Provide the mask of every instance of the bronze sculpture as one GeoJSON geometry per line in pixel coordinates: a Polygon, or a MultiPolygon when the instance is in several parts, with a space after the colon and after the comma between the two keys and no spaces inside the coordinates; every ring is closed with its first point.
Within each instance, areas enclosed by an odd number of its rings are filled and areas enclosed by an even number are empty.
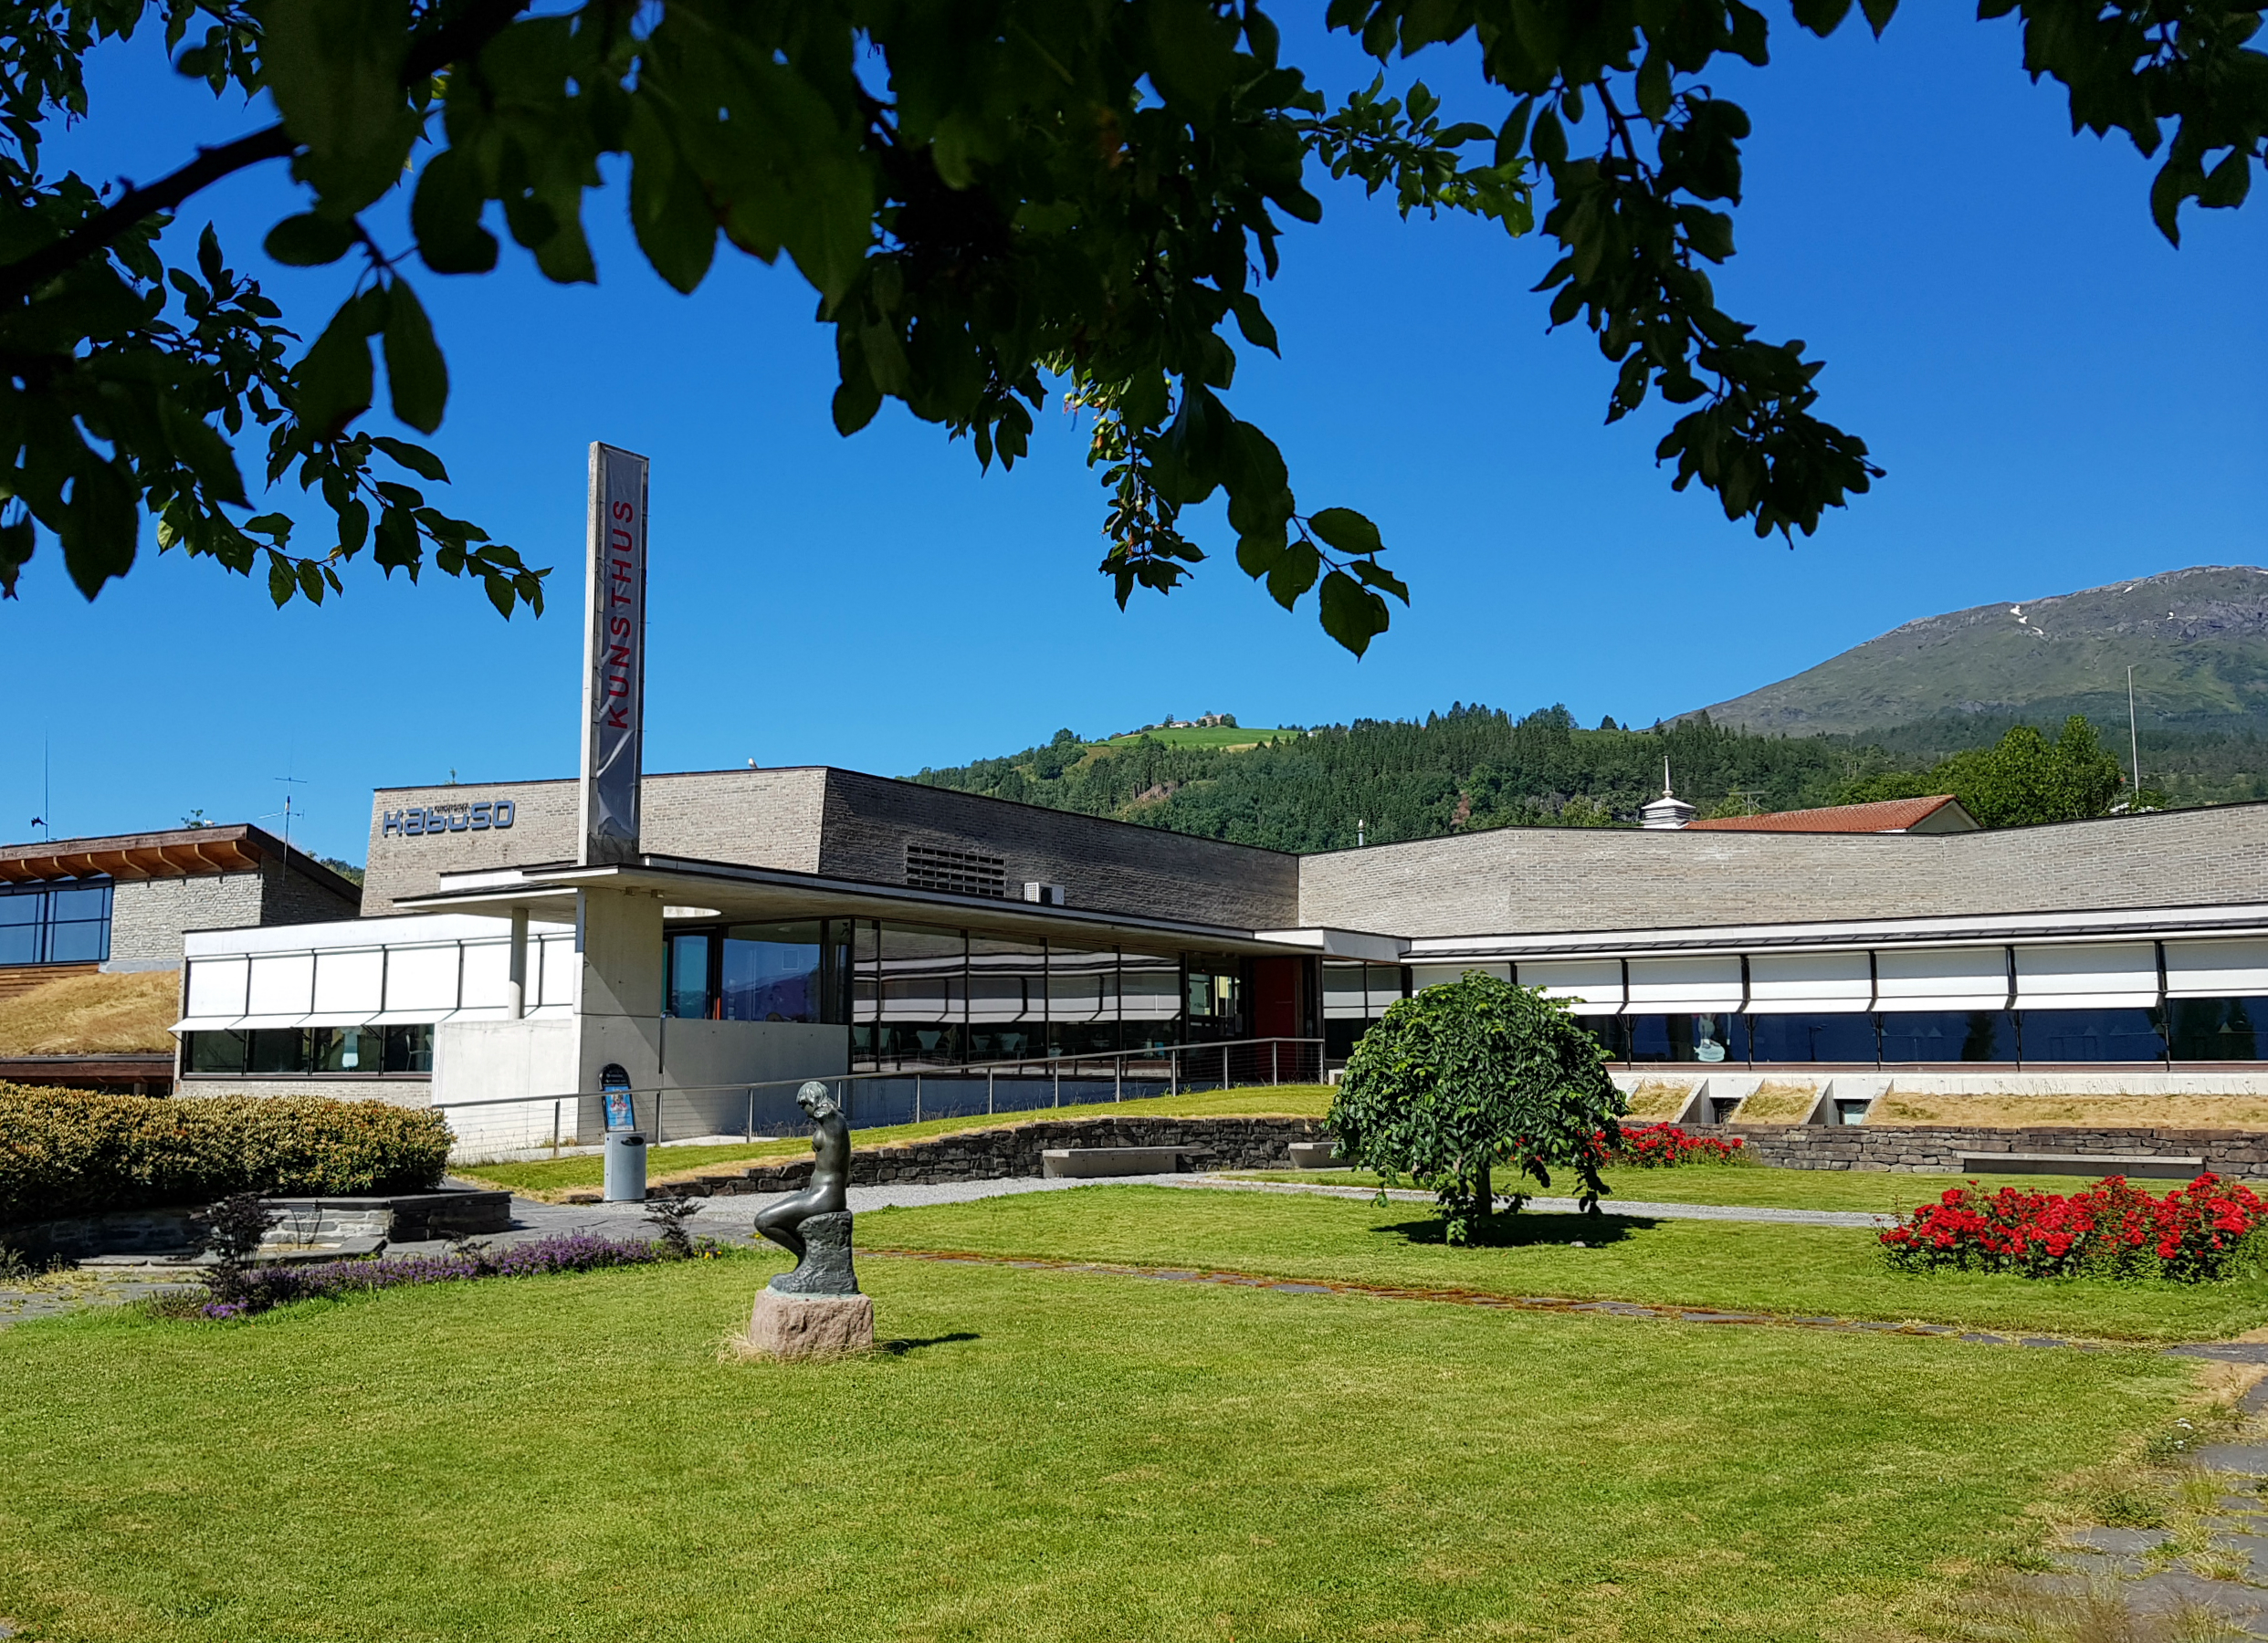
{"type": "Polygon", "coordinates": [[[797,1257],[793,1271],[773,1277],[769,1287],[780,1293],[821,1296],[846,1296],[859,1294],[851,1257],[852,1218],[846,1201],[851,1147],[847,1121],[822,1082],[814,1080],[800,1086],[795,1100],[814,1123],[813,1173],[805,1190],[767,1207],[755,1218],[755,1230],[797,1257]]]}

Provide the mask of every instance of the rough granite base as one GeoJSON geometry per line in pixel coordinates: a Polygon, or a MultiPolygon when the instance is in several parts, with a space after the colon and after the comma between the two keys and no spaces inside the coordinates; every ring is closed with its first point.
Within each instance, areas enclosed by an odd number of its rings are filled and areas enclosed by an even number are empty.
{"type": "Polygon", "coordinates": [[[746,1337],[736,1345],[744,1355],[787,1362],[835,1357],[870,1350],[874,1344],[872,1298],[861,1294],[841,1295],[796,1294],[768,1288],[758,1292],[746,1337]]]}
{"type": "Polygon", "coordinates": [[[837,1297],[856,1295],[859,1292],[853,1264],[852,1243],[854,1216],[848,1211],[810,1215],[798,1225],[806,1251],[795,1268],[771,1280],[768,1290],[783,1294],[837,1297]]]}

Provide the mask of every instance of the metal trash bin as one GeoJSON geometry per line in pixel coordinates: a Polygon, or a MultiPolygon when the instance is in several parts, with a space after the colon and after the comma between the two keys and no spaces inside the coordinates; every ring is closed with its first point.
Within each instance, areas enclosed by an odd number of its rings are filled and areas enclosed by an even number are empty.
{"type": "Polygon", "coordinates": [[[647,1143],[642,1134],[633,1131],[612,1131],[605,1135],[604,1156],[604,1199],[608,1202],[637,1202],[646,1198],[647,1143]]]}

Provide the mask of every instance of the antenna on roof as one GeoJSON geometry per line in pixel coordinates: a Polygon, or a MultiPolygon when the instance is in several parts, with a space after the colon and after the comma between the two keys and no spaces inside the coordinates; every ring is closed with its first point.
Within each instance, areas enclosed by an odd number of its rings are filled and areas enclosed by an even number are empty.
{"type": "MultiPolygon", "coordinates": [[[[283,820],[283,842],[286,852],[287,873],[289,847],[289,830],[293,809],[293,793],[288,784],[285,808],[281,813],[283,820]]],[[[308,780],[289,776],[273,779],[278,781],[289,784],[302,784],[308,780]]]]}
{"type": "Polygon", "coordinates": [[[2129,799],[2127,807],[2129,813],[2134,812],[2138,804],[2141,784],[2138,764],[2138,732],[2136,720],[2134,685],[2135,667],[2131,664],[2127,669],[2127,688],[2129,710],[2130,741],[2130,765],[2133,780],[2133,792],[2129,799]]]}

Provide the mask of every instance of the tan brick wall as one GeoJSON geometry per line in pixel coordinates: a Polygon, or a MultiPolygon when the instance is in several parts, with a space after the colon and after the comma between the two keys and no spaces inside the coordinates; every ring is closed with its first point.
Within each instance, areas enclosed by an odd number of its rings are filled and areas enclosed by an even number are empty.
{"type": "Polygon", "coordinates": [[[1509,828],[1456,838],[1343,851],[1301,860],[1300,923],[1424,937],[2031,912],[2268,901],[2268,805],[2241,805],[2032,828],[1948,835],[1833,835],[1509,828]]]}

